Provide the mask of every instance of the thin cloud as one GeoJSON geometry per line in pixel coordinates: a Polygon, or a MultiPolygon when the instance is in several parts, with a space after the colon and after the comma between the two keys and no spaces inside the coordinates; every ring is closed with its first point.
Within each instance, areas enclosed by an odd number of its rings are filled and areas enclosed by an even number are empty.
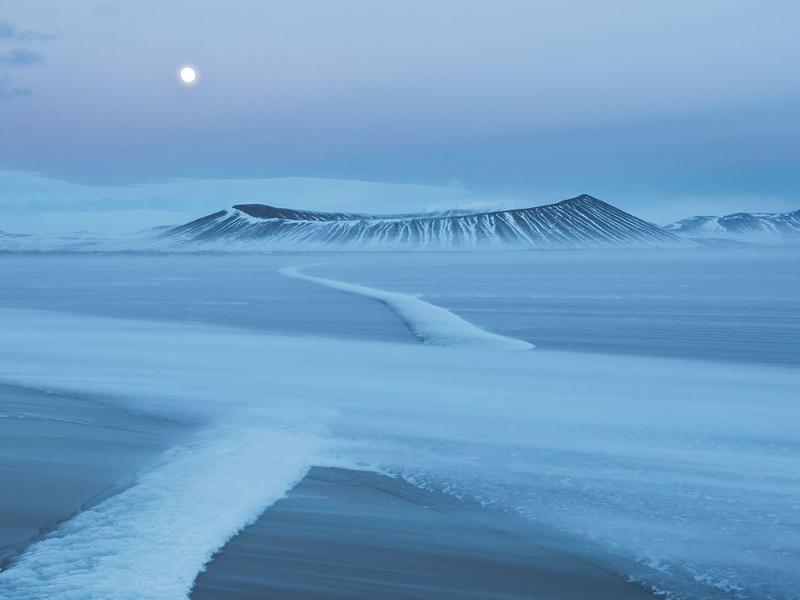
{"type": "Polygon", "coordinates": [[[11,23],[0,20],[0,40],[7,40],[19,42],[25,42],[48,41],[56,39],[60,36],[54,33],[50,33],[31,30],[21,30],[11,23]]]}
{"type": "Polygon", "coordinates": [[[120,16],[120,11],[119,6],[110,3],[97,6],[95,10],[100,15],[107,18],[116,18],[120,16]]]}
{"type": "Polygon", "coordinates": [[[15,28],[7,22],[0,21],[0,40],[13,39],[15,32],[15,28]]]}
{"type": "Polygon", "coordinates": [[[0,80],[0,100],[8,100],[29,97],[32,95],[32,91],[28,88],[23,88],[15,86],[7,77],[2,77],[0,80]]]}
{"type": "Polygon", "coordinates": [[[5,53],[0,53],[0,66],[19,67],[30,66],[44,63],[45,59],[44,55],[38,52],[20,48],[17,48],[5,53]]]}

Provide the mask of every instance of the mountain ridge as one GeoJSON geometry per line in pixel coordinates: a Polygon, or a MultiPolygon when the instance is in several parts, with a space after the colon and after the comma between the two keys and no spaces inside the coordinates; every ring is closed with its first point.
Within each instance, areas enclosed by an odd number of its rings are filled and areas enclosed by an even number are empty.
{"type": "Polygon", "coordinates": [[[800,238],[800,210],[780,213],[755,213],[739,212],[721,216],[703,215],[695,216],[680,220],[665,226],[664,230],[688,237],[724,237],[762,240],[772,238],[800,238]]]}
{"type": "Polygon", "coordinates": [[[467,211],[463,214],[426,213],[421,214],[375,215],[356,213],[335,213],[290,209],[261,204],[240,204],[165,231],[156,238],[158,242],[181,246],[205,246],[216,244],[224,246],[318,248],[469,248],[514,245],[533,248],[620,246],[686,246],[692,243],[587,194],[541,206],[480,212],[467,211]]]}
{"type": "Polygon", "coordinates": [[[392,220],[418,218],[434,218],[460,216],[479,213],[482,211],[465,209],[451,209],[440,211],[434,211],[418,213],[380,214],[354,213],[347,212],[337,213],[333,212],[301,210],[277,207],[263,204],[238,204],[231,207],[249,216],[260,219],[283,219],[297,221],[348,221],[371,220],[392,220]]]}

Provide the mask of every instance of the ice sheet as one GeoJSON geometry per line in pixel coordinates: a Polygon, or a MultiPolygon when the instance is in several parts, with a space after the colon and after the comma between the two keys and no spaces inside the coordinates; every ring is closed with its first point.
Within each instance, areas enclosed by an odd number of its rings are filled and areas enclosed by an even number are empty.
{"type": "Polygon", "coordinates": [[[329,260],[307,273],[411,296],[444,308],[488,331],[535,343],[538,349],[658,356],[800,366],[800,248],[755,248],[734,250],[605,252],[554,252],[447,254],[388,254],[378,257],[354,255],[347,260],[329,260]]]}
{"type": "Polygon", "coordinates": [[[67,597],[71,588],[101,598],[127,597],[132,585],[116,568],[131,564],[130,576],[159,582],[165,598],[181,598],[200,565],[224,540],[298,479],[310,464],[358,464],[403,475],[417,484],[471,497],[583,537],[592,553],[617,569],[681,598],[748,597],[791,598],[798,587],[800,463],[796,424],[800,421],[800,378],[796,369],[544,351],[511,353],[483,347],[448,347],[257,335],[222,328],[75,316],[20,310],[0,310],[0,378],[19,384],[96,394],[149,413],[199,420],[211,431],[195,450],[180,451],[130,489],[132,496],[111,498],[107,508],[65,525],[0,576],[0,595],[21,594],[25,588],[67,597]],[[159,532],[173,522],[192,533],[159,532]],[[192,548],[164,548],[185,539],[192,548]]]}

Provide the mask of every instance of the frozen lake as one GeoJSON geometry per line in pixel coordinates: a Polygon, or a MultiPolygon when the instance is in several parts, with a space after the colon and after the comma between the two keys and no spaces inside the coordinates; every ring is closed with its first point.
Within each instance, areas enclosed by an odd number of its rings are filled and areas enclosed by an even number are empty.
{"type": "Polygon", "coordinates": [[[343,261],[308,270],[334,278],[399,292],[421,295],[424,299],[444,307],[489,330],[535,343],[540,348],[780,364],[800,365],[800,252],[794,248],[728,251],[536,252],[467,254],[449,253],[387,255],[381,259],[343,261]]]}
{"type": "Polygon", "coordinates": [[[406,329],[382,307],[366,299],[351,298],[346,302],[336,302],[340,295],[301,281],[292,281],[278,274],[278,268],[286,264],[319,262],[319,256],[276,257],[253,255],[53,255],[0,255],[0,306],[62,311],[71,313],[166,321],[206,323],[289,334],[316,335],[390,341],[409,340],[406,329]]]}
{"type": "Polygon", "coordinates": [[[0,596],[24,598],[72,585],[117,593],[124,571],[147,572],[155,583],[181,598],[211,554],[296,484],[312,465],[368,469],[399,475],[415,485],[461,496],[551,527],[581,541],[581,551],[610,569],[679,598],[793,598],[798,587],[800,464],[800,370],[800,281],[797,254],[776,250],[724,252],[554,253],[487,253],[214,255],[0,255],[0,322],[6,338],[0,349],[0,380],[13,384],[105,399],[137,413],[203,425],[196,441],[171,452],[128,489],[68,523],[0,575],[0,596]],[[421,297],[493,332],[536,343],[537,350],[519,352],[477,347],[429,347],[417,344],[401,318],[382,302],[278,274],[279,268],[305,266],[303,273],[421,297]],[[98,563],[92,555],[96,548],[113,549],[98,563]]]}
{"type": "Polygon", "coordinates": [[[276,272],[282,266],[317,265],[306,272],[387,290],[416,295],[445,308],[486,329],[534,343],[540,348],[792,365],[800,365],[800,253],[795,249],[603,252],[429,253],[139,256],[135,255],[0,255],[0,305],[132,318],[210,323],[283,333],[398,341],[409,339],[403,327],[381,305],[353,297],[346,302],[335,302],[340,294],[300,281],[288,281],[276,272]]]}

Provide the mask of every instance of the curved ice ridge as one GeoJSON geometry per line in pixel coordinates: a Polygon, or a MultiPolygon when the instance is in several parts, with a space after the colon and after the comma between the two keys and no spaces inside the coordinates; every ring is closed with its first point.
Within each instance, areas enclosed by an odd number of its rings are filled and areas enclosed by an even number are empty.
{"type": "Polygon", "coordinates": [[[412,296],[300,273],[302,269],[307,267],[284,267],[278,271],[285,276],[313,282],[330,288],[376,300],[385,305],[397,315],[420,341],[427,344],[445,346],[470,344],[500,348],[504,350],[525,351],[534,349],[535,345],[525,341],[493,333],[480,328],[446,309],[429,303],[412,296]]]}
{"type": "Polygon", "coordinates": [[[65,522],[49,535],[33,545],[7,570],[0,572],[0,596],[5,600],[29,600],[33,598],[58,598],[62,600],[186,600],[197,575],[217,550],[302,479],[312,463],[318,440],[308,435],[254,426],[247,428],[238,426],[206,432],[193,443],[169,450],[155,466],[142,473],[133,486],[65,522]]]}

